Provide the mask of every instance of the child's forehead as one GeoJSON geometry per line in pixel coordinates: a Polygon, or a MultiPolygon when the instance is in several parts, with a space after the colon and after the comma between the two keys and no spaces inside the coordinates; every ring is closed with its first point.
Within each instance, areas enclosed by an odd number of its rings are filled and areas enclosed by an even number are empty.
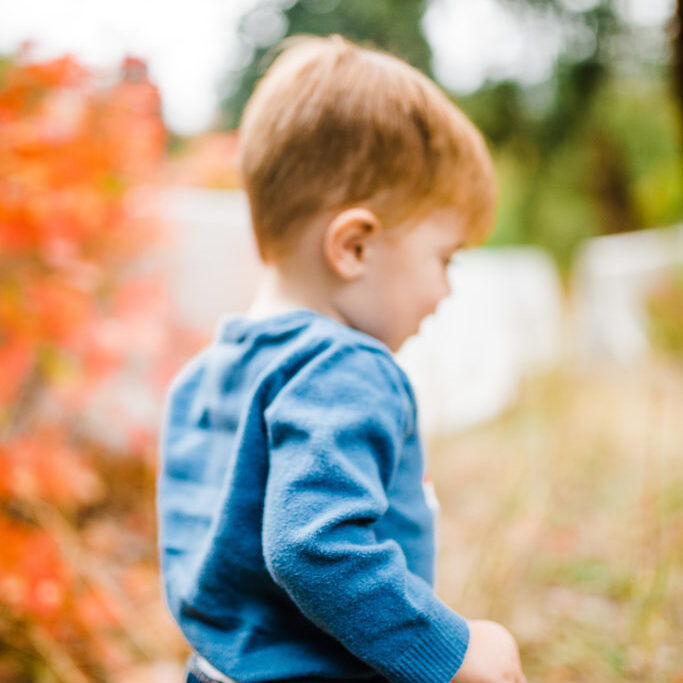
{"type": "Polygon", "coordinates": [[[411,225],[408,229],[413,239],[419,242],[429,241],[445,249],[454,250],[463,245],[466,240],[466,222],[458,210],[450,207],[446,207],[434,210],[411,225]]]}

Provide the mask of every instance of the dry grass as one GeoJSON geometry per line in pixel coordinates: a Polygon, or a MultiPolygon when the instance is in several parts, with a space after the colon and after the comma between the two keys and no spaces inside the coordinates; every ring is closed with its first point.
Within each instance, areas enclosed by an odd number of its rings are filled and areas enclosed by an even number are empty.
{"type": "Polygon", "coordinates": [[[467,617],[500,620],[518,638],[529,683],[644,681],[651,683],[683,683],[681,640],[683,629],[683,366],[654,360],[635,368],[574,368],[527,380],[515,409],[494,423],[461,435],[428,442],[430,465],[441,506],[437,590],[445,601],[467,617]]]}

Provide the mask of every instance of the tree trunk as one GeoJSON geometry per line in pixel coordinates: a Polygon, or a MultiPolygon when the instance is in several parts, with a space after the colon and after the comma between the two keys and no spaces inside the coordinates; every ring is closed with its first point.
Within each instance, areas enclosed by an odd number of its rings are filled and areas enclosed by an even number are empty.
{"type": "Polygon", "coordinates": [[[675,92],[675,96],[678,104],[679,118],[679,127],[681,138],[681,149],[683,149],[683,0],[677,0],[675,14],[673,18],[673,76],[675,92]]]}

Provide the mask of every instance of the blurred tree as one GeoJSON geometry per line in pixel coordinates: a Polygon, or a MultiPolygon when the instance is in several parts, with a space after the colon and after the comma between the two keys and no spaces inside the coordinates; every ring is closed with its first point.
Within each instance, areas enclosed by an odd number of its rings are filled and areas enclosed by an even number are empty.
{"type": "Polygon", "coordinates": [[[623,15],[623,5],[614,0],[580,3],[564,0],[499,0],[500,4],[517,14],[521,23],[530,11],[539,13],[563,28],[566,39],[548,82],[526,87],[510,81],[487,85],[474,94],[458,101],[493,142],[499,162],[503,190],[499,224],[492,241],[500,243],[533,242],[550,248],[564,265],[568,265],[575,245],[584,237],[673,223],[683,217],[683,201],[681,191],[680,142],[677,138],[673,91],[667,90],[668,73],[681,83],[681,57],[671,63],[666,55],[680,49],[680,31],[668,51],[665,33],[656,27],[631,25],[623,15]],[[656,46],[640,50],[635,45],[656,46]],[[663,55],[652,56],[660,48],[663,55]]]}
{"type": "Polygon", "coordinates": [[[421,30],[421,18],[428,0],[342,0],[278,0],[269,0],[260,3],[242,18],[238,29],[243,49],[251,54],[247,64],[238,74],[231,74],[225,89],[232,90],[221,104],[223,125],[229,129],[237,126],[243,109],[256,83],[269,64],[272,54],[272,47],[286,35],[305,34],[325,35],[339,33],[356,42],[383,49],[401,57],[427,74],[431,74],[431,50],[421,30]]]}
{"type": "Polygon", "coordinates": [[[120,386],[107,380],[144,375],[143,385],[161,391],[177,367],[169,355],[183,329],[172,325],[162,286],[155,276],[136,268],[140,257],[161,236],[159,220],[135,210],[131,192],[140,183],[153,183],[163,153],[165,132],[160,115],[158,90],[147,80],[145,65],[137,59],[125,59],[120,79],[105,89],[95,88],[90,73],[70,56],[35,64],[23,53],[0,62],[0,434],[0,681],[98,681],[131,680],[139,660],[164,655],[177,648],[157,591],[152,495],[156,441],[152,426],[121,404],[120,386]]]}
{"type": "MultiPolygon", "coordinates": [[[[493,243],[535,243],[549,248],[563,265],[569,265],[574,247],[586,236],[675,223],[683,217],[681,142],[676,130],[678,119],[683,136],[683,47],[680,24],[683,0],[678,1],[668,29],[629,21],[624,3],[617,0],[496,0],[522,24],[533,14],[560,28],[564,43],[547,81],[526,86],[514,81],[488,82],[474,94],[457,98],[459,104],[492,142],[502,188],[498,225],[493,237],[493,243]],[[675,109],[677,91],[682,107],[675,109]]],[[[245,68],[234,74],[223,104],[223,124],[234,127],[257,79],[269,64],[272,46],[284,36],[303,32],[319,34],[336,33],[392,51],[430,75],[429,48],[420,29],[422,13],[433,0],[365,3],[360,0],[264,0],[243,18],[240,31],[247,55],[245,68]]]]}
{"type": "Polygon", "coordinates": [[[674,46],[674,67],[673,71],[674,77],[674,85],[678,99],[679,112],[680,132],[681,137],[683,138],[683,0],[677,0],[675,17],[673,22],[674,26],[673,44],[674,46]]]}

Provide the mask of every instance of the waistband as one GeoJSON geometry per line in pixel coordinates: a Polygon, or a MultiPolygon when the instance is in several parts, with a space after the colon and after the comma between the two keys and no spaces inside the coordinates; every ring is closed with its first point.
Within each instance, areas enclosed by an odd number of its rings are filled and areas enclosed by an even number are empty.
{"type": "MultiPolygon", "coordinates": [[[[213,666],[204,658],[195,651],[188,658],[186,666],[186,673],[191,674],[202,683],[241,683],[224,674],[213,666]]],[[[315,679],[309,678],[304,679],[300,678],[287,680],[291,682],[301,682],[305,680],[308,683],[389,683],[389,681],[378,674],[369,677],[352,679],[327,678],[319,681],[315,679]]]]}
{"type": "Polygon", "coordinates": [[[203,683],[240,683],[227,676],[211,665],[207,660],[197,653],[192,653],[188,659],[187,666],[187,671],[195,676],[203,683]]]}

